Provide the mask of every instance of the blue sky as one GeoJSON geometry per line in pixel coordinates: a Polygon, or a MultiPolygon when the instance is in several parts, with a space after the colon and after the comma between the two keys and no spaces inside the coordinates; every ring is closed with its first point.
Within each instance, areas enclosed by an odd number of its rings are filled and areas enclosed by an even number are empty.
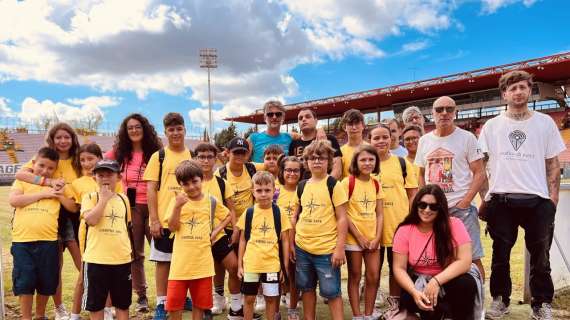
{"type": "Polygon", "coordinates": [[[19,122],[33,127],[40,119],[54,116],[82,126],[87,118],[103,118],[102,130],[114,130],[124,116],[132,112],[143,112],[162,131],[161,118],[168,110],[182,113],[187,118],[189,135],[199,135],[207,124],[207,86],[205,70],[199,68],[198,49],[206,47],[218,48],[219,68],[213,71],[213,89],[216,131],[228,125],[221,118],[250,113],[269,99],[279,99],[291,103],[374,88],[570,51],[566,16],[570,9],[570,2],[562,0],[419,0],[351,1],[331,0],[307,1],[300,0],[258,1],[115,1],[109,0],[91,1],[0,1],[0,109],[2,126],[19,122]]]}

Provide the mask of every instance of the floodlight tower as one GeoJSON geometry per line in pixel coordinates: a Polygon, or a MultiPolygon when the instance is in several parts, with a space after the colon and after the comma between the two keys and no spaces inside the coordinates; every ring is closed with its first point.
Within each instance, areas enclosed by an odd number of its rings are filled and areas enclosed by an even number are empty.
{"type": "Polygon", "coordinates": [[[209,108],[208,106],[209,114],[209,129],[208,135],[209,139],[213,144],[213,132],[212,109],[212,101],[211,86],[211,82],[210,77],[211,69],[217,68],[217,49],[210,48],[200,49],[200,68],[206,68],[208,72],[208,92],[209,108]]]}

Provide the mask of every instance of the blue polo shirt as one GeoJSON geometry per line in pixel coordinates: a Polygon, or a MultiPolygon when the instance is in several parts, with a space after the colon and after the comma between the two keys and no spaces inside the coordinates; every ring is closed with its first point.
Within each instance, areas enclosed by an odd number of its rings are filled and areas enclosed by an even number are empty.
{"type": "Polygon", "coordinates": [[[292,137],[287,133],[280,133],[276,136],[271,136],[265,132],[260,133],[253,133],[249,136],[252,146],[252,161],[258,163],[263,163],[263,155],[266,148],[271,145],[279,145],[283,150],[286,156],[288,153],[290,143],[291,145],[292,137]]]}

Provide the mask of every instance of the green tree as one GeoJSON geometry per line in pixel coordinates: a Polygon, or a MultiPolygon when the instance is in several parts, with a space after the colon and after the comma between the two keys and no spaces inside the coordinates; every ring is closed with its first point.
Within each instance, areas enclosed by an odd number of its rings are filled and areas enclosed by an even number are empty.
{"type": "Polygon", "coordinates": [[[228,127],[223,129],[218,133],[217,132],[214,136],[215,144],[219,147],[226,147],[230,140],[237,136],[237,129],[234,123],[232,121],[231,123],[228,127]]]}
{"type": "Polygon", "coordinates": [[[244,138],[247,139],[252,133],[256,132],[255,127],[253,126],[251,127],[249,127],[244,134],[244,138]]]}

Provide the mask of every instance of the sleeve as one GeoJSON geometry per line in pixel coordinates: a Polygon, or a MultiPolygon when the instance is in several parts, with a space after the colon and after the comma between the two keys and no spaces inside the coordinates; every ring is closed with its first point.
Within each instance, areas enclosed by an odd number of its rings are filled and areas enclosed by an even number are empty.
{"type": "Polygon", "coordinates": [[[75,195],[71,186],[72,185],[66,184],[64,187],[63,193],[66,198],[74,199],[75,195]]]}
{"type": "Polygon", "coordinates": [[[406,164],[406,168],[407,174],[405,181],[404,188],[418,188],[418,178],[416,174],[414,174],[414,169],[407,159],[404,158],[406,164]]]}
{"type": "Polygon", "coordinates": [[[331,135],[327,135],[328,139],[331,143],[332,148],[335,150],[334,155],[334,157],[342,157],[342,152],[338,141],[335,137],[331,135]]]}
{"type": "Polygon", "coordinates": [[[546,146],[545,159],[549,159],[557,156],[566,149],[566,147],[563,141],[560,133],[553,120],[549,116],[548,120],[549,124],[549,129],[546,146]]]}
{"type": "Polygon", "coordinates": [[[146,167],[145,171],[143,175],[143,180],[146,181],[154,181],[158,182],[159,180],[159,166],[158,151],[154,153],[153,153],[146,167]]]}
{"type": "Polygon", "coordinates": [[[422,167],[425,168],[426,166],[424,152],[425,154],[424,147],[426,143],[425,140],[426,138],[425,134],[423,137],[420,137],[418,144],[416,155],[414,162],[418,167],[422,167]]]}
{"type": "Polygon", "coordinates": [[[215,218],[219,220],[220,221],[224,220],[228,215],[229,213],[229,209],[226,208],[221,202],[222,201],[216,201],[215,214],[215,218]]]}
{"type": "Polygon", "coordinates": [[[478,142],[482,153],[488,153],[489,151],[488,143],[486,137],[488,124],[491,122],[487,121],[483,126],[480,132],[478,142]]]}
{"type": "Polygon", "coordinates": [[[398,229],[394,235],[392,251],[401,254],[408,255],[409,251],[410,226],[403,226],[399,228],[398,229]]]}
{"type": "Polygon", "coordinates": [[[349,178],[347,177],[345,177],[340,183],[344,191],[347,195],[348,197],[349,189],[349,178]]]}
{"type": "Polygon", "coordinates": [[[14,181],[11,187],[11,191],[24,191],[24,186],[22,182],[18,180],[14,180],[14,181]]]}
{"type": "MultiPolygon", "coordinates": [[[[237,228],[241,230],[244,230],[245,228],[245,218],[246,216],[245,211],[240,217],[236,225],[237,228]]],[[[247,209],[246,210],[247,212],[247,209]]]]}
{"type": "Polygon", "coordinates": [[[22,164],[22,168],[29,169],[33,169],[33,165],[32,161],[35,159],[35,155],[33,158],[28,161],[23,165],[22,164]]]}
{"type": "Polygon", "coordinates": [[[467,156],[468,158],[468,162],[470,163],[483,158],[484,156],[482,152],[478,142],[476,138],[473,134],[469,132],[468,135],[468,152],[467,156]]]}
{"type": "Polygon", "coordinates": [[[342,187],[341,183],[337,181],[337,182],[333,190],[333,194],[332,201],[334,205],[335,206],[339,206],[348,202],[348,195],[346,190],[342,187]]]}
{"type": "Polygon", "coordinates": [[[292,229],[292,224],[291,226],[290,219],[282,212],[280,212],[281,226],[281,232],[283,232],[292,229]]]}
{"type": "Polygon", "coordinates": [[[105,151],[104,158],[107,159],[116,160],[115,154],[115,150],[113,148],[111,149],[106,152],[105,151]]]}
{"type": "Polygon", "coordinates": [[[452,237],[454,241],[454,245],[455,247],[460,246],[466,243],[471,242],[471,239],[462,221],[454,217],[451,217],[450,220],[451,227],[452,237]]]}
{"type": "Polygon", "coordinates": [[[378,200],[386,198],[383,191],[381,181],[380,183],[379,179],[378,179],[371,177],[371,179],[375,179],[378,183],[378,191],[376,195],[376,199],[378,200]]]}
{"type": "Polygon", "coordinates": [[[168,221],[172,215],[173,210],[175,205],[176,198],[174,197],[169,201],[164,217],[164,221],[168,221]]]}
{"type": "Polygon", "coordinates": [[[228,181],[224,180],[225,188],[225,192],[224,199],[229,199],[233,197],[235,193],[234,192],[234,191],[227,182],[228,181]]]}
{"type": "Polygon", "coordinates": [[[81,202],[81,216],[84,216],[84,213],[89,210],[91,210],[96,204],[97,198],[96,194],[98,194],[94,192],[89,194],[84,197],[83,198],[81,202]]]}
{"type": "Polygon", "coordinates": [[[76,182],[77,180],[73,182],[72,183],[70,186],[71,191],[76,204],[81,204],[81,195],[76,182]]]}

